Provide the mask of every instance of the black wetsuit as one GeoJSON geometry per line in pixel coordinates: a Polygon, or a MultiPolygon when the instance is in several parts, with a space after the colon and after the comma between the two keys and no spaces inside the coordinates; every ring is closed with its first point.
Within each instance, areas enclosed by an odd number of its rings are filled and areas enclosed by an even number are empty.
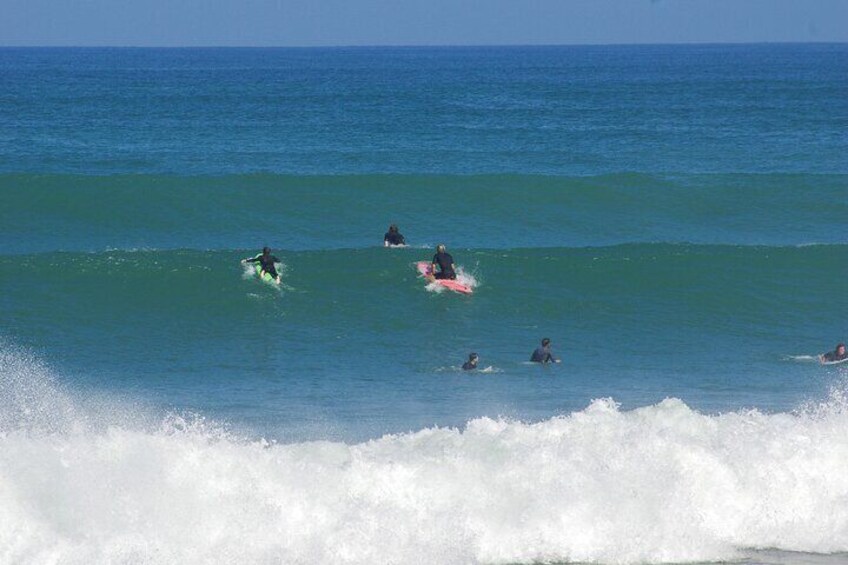
{"type": "Polygon", "coordinates": [[[279,259],[272,255],[260,254],[251,259],[247,259],[246,262],[253,263],[259,262],[263,271],[275,278],[279,276],[275,267],[275,263],[280,263],[279,259]]]}
{"type": "Polygon", "coordinates": [[[453,259],[451,255],[445,252],[435,254],[431,262],[439,266],[439,272],[434,272],[434,277],[437,279],[456,279],[456,274],[453,268],[453,259]]]}
{"type": "Polygon", "coordinates": [[[838,355],[836,351],[826,352],[828,353],[823,354],[823,359],[825,362],[829,362],[842,361],[848,358],[848,351],[843,355],[838,355]]]}
{"type": "Polygon", "coordinates": [[[472,370],[477,369],[477,364],[470,361],[467,361],[463,364],[462,369],[465,370],[472,370]]]}
{"type": "Polygon", "coordinates": [[[553,363],[557,361],[557,360],[553,355],[549,347],[544,347],[540,346],[535,350],[531,356],[530,361],[538,363],[553,363]]]}
{"type": "Polygon", "coordinates": [[[403,235],[398,232],[388,231],[384,237],[384,241],[390,245],[405,245],[405,240],[403,235]]]}

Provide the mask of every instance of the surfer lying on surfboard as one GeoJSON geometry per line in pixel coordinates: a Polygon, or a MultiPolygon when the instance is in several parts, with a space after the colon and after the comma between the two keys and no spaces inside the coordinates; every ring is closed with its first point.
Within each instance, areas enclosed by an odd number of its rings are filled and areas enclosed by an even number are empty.
{"type": "Polygon", "coordinates": [[[399,228],[395,223],[389,226],[388,230],[384,236],[384,246],[387,247],[404,246],[406,245],[404,236],[399,232],[399,228]]]}
{"type": "Polygon", "coordinates": [[[834,351],[825,353],[819,356],[820,362],[824,364],[827,363],[834,363],[843,361],[848,360],[848,352],[846,352],[846,347],[844,343],[840,343],[836,346],[834,351]]]}
{"type": "Polygon", "coordinates": [[[271,249],[268,247],[264,247],[261,254],[259,254],[252,258],[241,259],[241,264],[259,262],[261,267],[260,274],[260,279],[265,272],[274,279],[277,283],[280,283],[280,276],[276,269],[275,264],[282,262],[271,253],[271,249]]]}

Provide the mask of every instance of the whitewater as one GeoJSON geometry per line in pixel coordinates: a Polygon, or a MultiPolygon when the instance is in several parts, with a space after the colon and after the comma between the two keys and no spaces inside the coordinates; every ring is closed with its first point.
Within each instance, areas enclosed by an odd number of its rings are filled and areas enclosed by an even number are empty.
{"type": "Polygon", "coordinates": [[[699,413],[673,397],[651,406],[624,411],[611,398],[595,400],[584,409],[534,423],[484,417],[471,420],[459,428],[436,427],[382,437],[362,443],[319,441],[282,443],[234,435],[222,425],[198,415],[172,413],[158,420],[117,399],[76,397],[57,383],[48,367],[23,349],[5,344],[0,355],[0,415],[0,563],[503,563],[530,562],[667,563],[750,559],[753,548],[825,554],[848,551],[848,406],[845,380],[824,400],[785,414],[745,410],[713,415],[699,413]]]}

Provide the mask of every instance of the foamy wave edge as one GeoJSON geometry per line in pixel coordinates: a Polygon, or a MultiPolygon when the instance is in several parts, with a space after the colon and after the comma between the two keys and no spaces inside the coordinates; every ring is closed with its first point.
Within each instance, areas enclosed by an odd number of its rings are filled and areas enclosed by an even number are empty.
{"type": "Polygon", "coordinates": [[[83,406],[57,388],[43,366],[20,352],[3,348],[0,365],[0,525],[0,563],[477,563],[584,562],[625,564],[712,561],[742,558],[749,547],[823,553],[848,551],[848,412],[843,385],[827,400],[792,413],[766,414],[754,410],[704,416],[676,399],[625,412],[611,399],[595,400],[584,410],[536,423],[481,418],[469,421],[464,429],[430,428],[353,445],[330,442],[279,444],[233,438],[213,423],[173,416],[153,427],[119,420],[118,412],[83,406]]]}

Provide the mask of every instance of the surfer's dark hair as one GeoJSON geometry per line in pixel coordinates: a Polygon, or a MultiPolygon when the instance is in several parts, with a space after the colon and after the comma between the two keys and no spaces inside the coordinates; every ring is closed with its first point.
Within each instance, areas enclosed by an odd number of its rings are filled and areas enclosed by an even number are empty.
{"type": "Polygon", "coordinates": [[[549,345],[551,340],[548,338],[543,338],[541,342],[543,347],[549,345]]]}
{"type": "Polygon", "coordinates": [[[264,246],[262,250],[263,254],[272,252],[270,248],[266,246],[265,248],[264,246]]]}

